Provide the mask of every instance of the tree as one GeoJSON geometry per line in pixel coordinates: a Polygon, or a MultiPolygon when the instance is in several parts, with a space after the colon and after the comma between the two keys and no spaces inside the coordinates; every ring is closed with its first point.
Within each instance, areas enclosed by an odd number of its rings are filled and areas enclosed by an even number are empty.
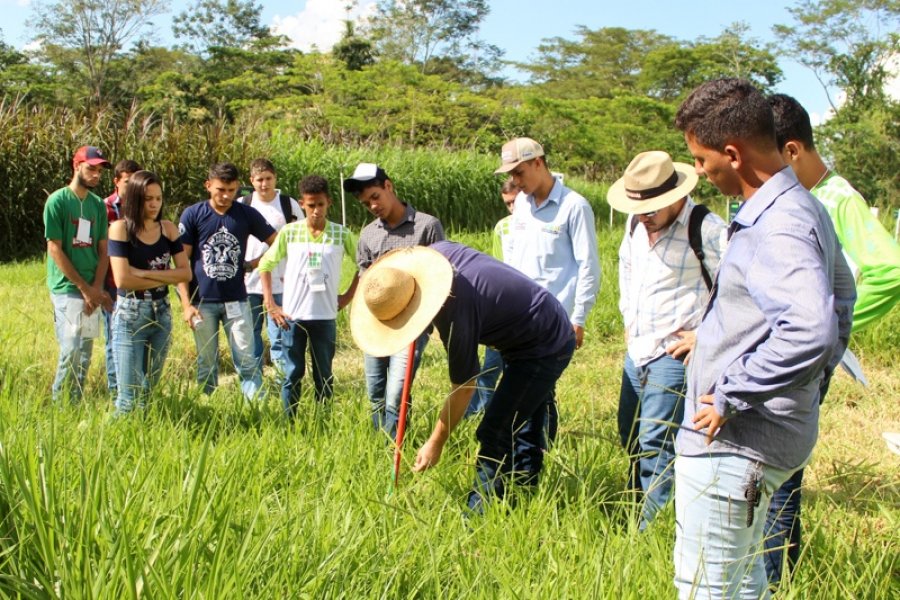
{"type": "Polygon", "coordinates": [[[262,6],[250,0],[196,0],[193,6],[177,15],[173,20],[172,30],[175,37],[184,41],[183,48],[197,53],[208,54],[211,47],[245,48],[255,41],[273,37],[268,27],[262,24],[261,15],[262,6]]]}
{"type": "Polygon", "coordinates": [[[105,99],[105,86],[111,63],[139,33],[152,26],[151,18],[165,12],[168,8],[167,0],[46,0],[35,4],[32,24],[42,45],[42,54],[64,72],[80,78],[87,89],[90,98],[95,105],[101,105],[105,99]]]}
{"type": "Polygon", "coordinates": [[[489,12],[488,0],[388,0],[379,4],[377,14],[369,19],[368,30],[375,43],[379,54],[387,59],[418,66],[423,74],[432,73],[433,58],[440,57],[452,59],[462,64],[468,59],[474,59],[474,63],[468,66],[480,69],[495,67],[500,50],[477,39],[477,34],[482,22],[489,12]]]}
{"type": "Polygon", "coordinates": [[[356,35],[353,22],[348,18],[344,21],[345,25],[345,31],[340,41],[333,46],[332,51],[333,56],[344,63],[348,70],[357,71],[361,70],[362,68],[375,62],[374,55],[374,48],[372,42],[356,35]]]}

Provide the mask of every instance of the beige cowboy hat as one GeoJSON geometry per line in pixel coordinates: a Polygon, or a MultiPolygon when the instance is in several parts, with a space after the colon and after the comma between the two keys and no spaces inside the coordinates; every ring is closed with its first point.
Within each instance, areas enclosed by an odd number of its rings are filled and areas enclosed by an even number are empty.
{"type": "Polygon", "coordinates": [[[394,250],[384,255],[369,267],[362,276],[351,308],[350,321],[351,332],[355,342],[365,353],[378,357],[390,356],[405,348],[426,330],[443,305],[450,292],[453,276],[453,269],[449,261],[440,253],[432,249],[421,246],[394,250]]]}
{"type": "Polygon", "coordinates": [[[653,212],[669,206],[689,194],[697,186],[698,178],[693,166],[683,163],[673,162],[669,154],[662,151],[649,151],[638,154],[627,167],[623,177],[616,181],[608,190],[607,199],[611,207],[623,213],[641,214],[653,212]]]}

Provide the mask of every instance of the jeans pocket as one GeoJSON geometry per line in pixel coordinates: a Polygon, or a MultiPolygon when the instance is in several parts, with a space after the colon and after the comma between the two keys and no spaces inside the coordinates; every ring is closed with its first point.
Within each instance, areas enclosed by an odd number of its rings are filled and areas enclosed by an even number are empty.
{"type": "Polygon", "coordinates": [[[116,304],[114,311],[113,319],[124,324],[133,324],[140,318],[140,309],[138,301],[127,298],[120,298],[116,304]]]}

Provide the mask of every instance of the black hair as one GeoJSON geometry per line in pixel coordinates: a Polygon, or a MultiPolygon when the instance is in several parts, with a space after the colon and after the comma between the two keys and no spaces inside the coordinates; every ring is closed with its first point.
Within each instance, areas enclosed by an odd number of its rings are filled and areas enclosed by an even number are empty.
{"type": "Polygon", "coordinates": [[[779,150],[782,150],[787,142],[792,140],[801,142],[807,150],[811,150],[815,148],[811,123],[808,113],[798,101],[792,97],[784,94],[776,94],[769,96],[768,101],[773,113],[775,125],[776,140],[779,150]]]}
{"type": "Polygon", "coordinates": [[[301,180],[298,186],[299,192],[301,195],[308,194],[325,194],[326,196],[329,194],[328,189],[329,189],[327,180],[323,177],[318,175],[309,175],[301,180]]]}
{"type": "Polygon", "coordinates": [[[210,167],[207,178],[209,181],[217,179],[226,183],[231,183],[240,179],[240,174],[238,169],[234,164],[225,162],[216,164],[210,167]]]}
{"type": "Polygon", "coordinates": [[[702,146],[721,151],[730,140],[741,140],[753,142],[757,146],[775,146],[775,126],[771,108],[762,92],[746,79],[724,78],[706,82],[693,90],[677,111],[675,124],[678,129],[693,136],[702,146]]]}
{"type": "Polygon", "coordinates": [[[143,169],[136,161],[129,159],[123,159],[116,163],[114,170],[114,178],[117,179],[124,173],[133,174],[143,169]]]}
{"type": "MultiPolygon", "coordinates": [[[[139,170],[131,175],[128,181],[123,201],[123,212],[128,240],[133,244],[136,237],[144,228],[144,208],[147,187],[151,184],[158,184],[162,188],[162,182],[156,174],[145,170],[139,170]]],[[[162,208],[155,219],[158,223],[162,218],[162,208]]]]}

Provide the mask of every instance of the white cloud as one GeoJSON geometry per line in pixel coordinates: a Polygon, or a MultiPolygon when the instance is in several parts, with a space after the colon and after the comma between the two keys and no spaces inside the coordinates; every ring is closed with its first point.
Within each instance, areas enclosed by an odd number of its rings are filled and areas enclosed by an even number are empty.
{"type": "MultiPolygon", "coordinates": [[[[313,50],[328,51],[342,37],[344,30],[344,20],[347,19],[346,3],[339,0],[307,0],[303,9],[297,14],[283,17],[279,15],[273,17],[271,28],[274,33],[287,36],[291,41],[290,46],[305,51],[313,50]]],[[[349,12],[350,19],[357,22],[373,13],[377,2],[373,0],[363,0],[349,12]]]]}

